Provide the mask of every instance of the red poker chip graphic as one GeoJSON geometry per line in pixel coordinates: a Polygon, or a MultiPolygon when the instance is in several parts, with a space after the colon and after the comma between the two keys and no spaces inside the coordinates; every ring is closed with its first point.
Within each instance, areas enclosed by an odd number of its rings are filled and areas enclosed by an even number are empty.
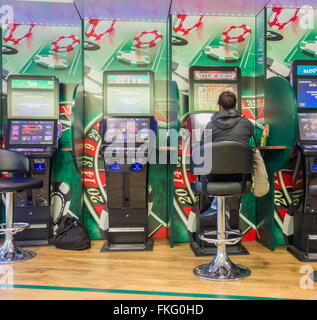
{"type": "Polygon", "coordinates": [[[103,37],[110,34],[114,29],[114,26],[116,22],[116,20],[109,21],[93,20],[89,20],[85,34],[88,39],[95,40],[95,41],[99,40],[103,37]]]}
{"type": "Polygon", "coordinates": [[[274,30],[281,30],[285,28],[288,25],[294,22],[298,19],[298,14],[300,10],[299,8],[297,9],[288,9],[286,10],[282,8],[273,8],[272,11],[273,13],[271,17],[268,22],[269,26],[274,30]]]}
{"type": "Polygon", "coordinates": [[[33,24],[29,25],[13,24],[9,24],[4,32],[4,34],[3,38],[6,43],[10,45],[17,45],[22,41],[27,38],[28,38],[32,35],[32,31],[34,27],[34,25],[33,24]]]}
{"type": "Polygon", "coordinates": [[[134,37],[133,42],[136,48],[148,48],[156,46],[157,43],[161,41],[163,37],[161,33],[159,31],[155,30],[151,31],[144,31],[138,35],[134,37]]]}
{"type": "Polygon", "coordinates": [[[242,42],[251,35],[252,31],[251,30],[247,25],[243,24],[244,25],[235,25],[231,26],[222,33],[222,40],[226,43],[238,43],[242,42]]]}
{"type": "Polygon", "coordinates": [[[80,44],[80,40],[74,35],[69,35],[71,36],[62,36],[57,39],[54,41],[52,43],[51,47],[54,52],[67,52],[71,51],[77,46],[80,44]]]}
{"type": "Polygon", "coordinates": [[[173,27],[174,32],[180,35],[187,35],[193,31],[201,27],[202,23],[203,16],[197,16],[177,15],[177,20],[174,26],[173,27]]]}

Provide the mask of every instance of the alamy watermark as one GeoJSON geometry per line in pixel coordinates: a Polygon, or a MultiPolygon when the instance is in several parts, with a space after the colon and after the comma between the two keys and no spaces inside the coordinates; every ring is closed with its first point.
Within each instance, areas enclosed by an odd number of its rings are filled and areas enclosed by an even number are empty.
{"type": "Polygon", "coordinates": [[[14,272],[13,268],[9,265],[0,265],[0,289],[7,289],[14,285],[14,272]]]}
{"type": "Polygon", "coordinates": [[[13,24],[14,22],[14,10],[12,6],[8,5],[4,5],[0,6],[0,22],[3,26],[2,25],[2,30],[8,24],[13,24]]]}
{"type": "Polygon", "coordinates": [[[310,6],[306,5],[308,6],[301,6],[299,13],[299,25],[301,29],[306,30],[310,30],[314,29],[314,9],[310,6]]]}
{"type": "Polygon", "coordinates": [[[313,281],[314,270],[312,266],[308,265],[303,265],[305,266],[301,266],[299,273],[303,274],[304,275],[300,278],[299,283],[300,288],[304,290],[313,290],[314,288],[314,279],[313,281]]]}
{"type": "Polygon", "coordinates": [[[183,163],[187,164],[191,163],[205,170],[211,169],[212,155],[212,147],[204,148],[207,144],[212,142],[212,129],[206,129],[202,131],[199,129],[193,129],[191,134],[186,128],[179,131],[175,129],[158,129],[156,132],[150,129],[146,128],[140,130],[136,130],[137,124],[132,120],[127,122],[125,127],[118,129],[111,128],[104,133],[103,141],[106,146],[104,149],[104,157],[108,165],[117,164],[132,164],[136,162],[143,164],[147,163],[152,164],[177,164],[179,159],[179,147],[181,139],[182,141],[182,150],[185,154],[183,163]]]}

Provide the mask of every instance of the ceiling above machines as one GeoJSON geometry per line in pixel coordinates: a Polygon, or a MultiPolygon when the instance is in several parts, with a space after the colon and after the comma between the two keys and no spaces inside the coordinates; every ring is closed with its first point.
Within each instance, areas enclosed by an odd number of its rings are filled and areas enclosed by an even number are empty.
{"type": "Polygon", "coordinates": [[[228,15],[239,16],[256,16],[265,6],[268,0],[219,0],[221,1],[213,0],[173,0],[171,8],[171,14],[177,14],[200,15],[215,15],[224,16],[228,15]]]}
{"type": "Polygon", "coordinates": [[[110,20],[114,19],[119,20],[128,20],[151,21],[167,21],[169,14],[171,0],[73,0],[80,14],[83,19],[97,19],[110,20]]]}
{"type": "Polygon", "coordinates": [[[14,23],[27,24],[52,25],[60,25],[81,26],[81,21],[78,12],[83,19],[120,20],[161,21],[166,21],[169,14],[206,15],[229,16],[255,16],[265,7],[299,8],[304,6],[308,7],[317,8],[317,0],[210,0],[72,0],[53,0],[0,0],[1,7],[5,6],[12,7],[14,14],[14,23]]]}
{"type": "Polygon", "coordinates": [[[56,2],[34,1],[0,0],[0,4],[2,11],[1,19],[1,23],[31,24],[41,25],[62,26],[81,26],[81,21],[75,6],[71,3],[56,2]],[[8,15],[13,13],[11,20],[6,20],[5,16],[8,11],[8,15]]]}

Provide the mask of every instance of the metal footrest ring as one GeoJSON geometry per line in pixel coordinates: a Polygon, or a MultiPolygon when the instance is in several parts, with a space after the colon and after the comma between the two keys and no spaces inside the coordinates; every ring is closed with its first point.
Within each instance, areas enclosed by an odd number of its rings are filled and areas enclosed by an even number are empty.
{"type": "Polygon", "coordinates": [[[5,223],[1,224],[0,225],[0,235],[8,233],[14,234],[13,235],[24,230],[30,226],[29,223],[26,223],[22,222],[20,223],[14,223],[12,227],[11,228],[7,228],[5,223]]]}
{"type": "Polygon", "coordinates": [[[236,231],[225,231],[223,234],[224,234],[226,239],[225,240],[217,238],[217,239],[208,238],[205,236],[217,236],[217,237],[222,234],[218,232],[219,231],[212,231],[199,235],[200,240],[204,241],[208,243],[212,243],[216,245],[220,245],[221,243],[225,243],[228,245],[233,245],[238,243],[242,238],[242,236],[240,232],[236,231]],[[237,237],[229,239],[227,238],[231,235],[233,235],[237,236],[237,237]]]}

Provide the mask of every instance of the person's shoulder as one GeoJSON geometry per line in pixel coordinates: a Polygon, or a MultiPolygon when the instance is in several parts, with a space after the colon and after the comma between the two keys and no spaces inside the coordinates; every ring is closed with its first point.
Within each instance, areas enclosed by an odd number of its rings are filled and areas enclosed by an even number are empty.
{"type": "Polygon", "coordinates": [[[253,127],[253,123],[248,119],[244,116],[243,115],[241,121],[246,125],[252,127],[253,127]]]}

